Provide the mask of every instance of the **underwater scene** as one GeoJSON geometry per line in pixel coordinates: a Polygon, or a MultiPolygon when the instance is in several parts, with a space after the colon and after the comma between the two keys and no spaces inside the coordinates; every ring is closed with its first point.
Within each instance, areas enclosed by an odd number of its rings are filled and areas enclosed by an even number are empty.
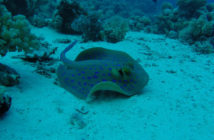
{"type": "Polygon", "coordinates": [[[0,140],[136,140],[214,140],[214,0],[0,0],[0,140]]]}

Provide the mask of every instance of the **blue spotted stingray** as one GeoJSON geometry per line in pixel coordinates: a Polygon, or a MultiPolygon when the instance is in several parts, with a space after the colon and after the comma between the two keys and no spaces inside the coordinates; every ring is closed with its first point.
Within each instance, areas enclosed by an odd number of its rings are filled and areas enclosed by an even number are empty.
{"type": "Polygon", "coordinates": [[[99,47],[87,49],[83,51],[78,55],[74,61],[67,59],[65,55],[78,41],[75,41],[65,49],[60,55],[60,59],[63,63],[58,67],[57,72],[58,79],[61,86],[65,89],[70,92],[74,95],[82,99],[90,100],[95,92],[100,91],[111,91],[122,94],[127,96],[131,96],[142,92],[142,90],[147,83],[149,79],[148,75],[138,62],[130,57],[127,53],[119,51],[111,50],[99,47]]]}

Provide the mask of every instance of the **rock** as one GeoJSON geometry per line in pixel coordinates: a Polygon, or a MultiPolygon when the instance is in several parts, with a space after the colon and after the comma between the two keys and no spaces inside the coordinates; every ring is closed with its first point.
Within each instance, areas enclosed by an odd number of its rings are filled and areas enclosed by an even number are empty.
{"type": "Polygon", "coordinates": [[[78,113],[73,113],[71,116],[70,120],[70,124],[75,128],[82,129],[86,127],[87,125],[84,119],[83,120],[82,114],[78,113]]]}
{"type": "Polygon", "coordinates": [[[71,40],[70,39],[62,38],[60,39],[58,39],[54,40],[54,43],[61,43],[66,44],[71,43],[71,40]]]}
{"type": "Polygon", "coordinates": [[[54,59],[51,57],[54,53],[55,55],[55,53],[57,49],[55,46],[55,48],[51,48],[47,47],[48,48],[42,48],[39,50],[35,50],[33,53],[24,55],[25,56],[18,57],[25,61],[30,62],[36,63],[37,62],[41,62],[50,61],[54,59]]]}
{"type": "Polygon", "coordinates": [[[168,37],[174,39],[178,37],[178,33],[174,31],[171,30],[170,32],[169,30],[168,37]]]}
{"type": "Polygon", "coordinates": [[[8,111],[11,105],[12,98],[7,95],[3,93],[0,93],[0,115],[1,115],[8,111]]]}
{"type": "Polygon", "coordinates": [[[14,69],[9,67],[6,65],[0,63],[0,85],[9,86],[13,86],[18,84],[19,82],[20,76],[14,69]]]}
{"type": "Polygon", "coordinates": [[[80,107],[82,108],[76,108],[75,110],[80,113],[83,114],[88,114],[89,110],[84,106],[80,107]]]}

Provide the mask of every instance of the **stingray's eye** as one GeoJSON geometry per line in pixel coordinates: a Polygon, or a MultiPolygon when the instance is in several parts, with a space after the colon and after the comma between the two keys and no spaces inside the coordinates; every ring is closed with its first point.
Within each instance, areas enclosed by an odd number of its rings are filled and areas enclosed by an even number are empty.
{"type": "Polygon", "coordinates": [[[123,77],[124,77],[124,73],[122,69],[117,69],[113,68],[111,72],[111,73],[115,78],[120,79],[123,77]]]}
{"type": "Polygon", "coordinates": [[[118,72],[122,78],[124,75],[124,73],[122,69],[119,69],[118,72]]]}
{"type": "Polygon", "coordinates": [[[123,74],[126,76],[130,76],[134,68],[134,67],[133,63],[127,63],[127,65],[126,63],[122,69],[123,74]]]}
{"type": "Polygon", "coordinates": [[[122,67],[124,68],[120,68],[118,71],[119,74],[122,79],[129,79],[129,78],[131,74],[132,69],[128,67],[122,67]]]}
{"type": "Polygon", "coordinates": [[[131,69],[127,67],[124,67],[122,70],[125,76],[126,75],[130,75],[131,73],[131,69]]]}
{"type": "Polygon", "coordinates": [[[129,66],[124,66],[124,67],[117,69],[116,68],[112,69],[111,74],[112,72],[112,74],[115,78],[120,79],[126,80],[130,79],[131,74],[132,72],[132,68],[128,67],[129,66]]]}

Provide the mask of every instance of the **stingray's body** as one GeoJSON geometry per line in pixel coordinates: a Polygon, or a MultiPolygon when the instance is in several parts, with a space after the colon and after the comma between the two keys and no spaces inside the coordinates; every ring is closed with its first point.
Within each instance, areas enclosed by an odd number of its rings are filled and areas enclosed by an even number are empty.
{"type": "Polygon", "coordinates": [[[93,48],[85,50],[78,55],[75,61],[68,60],[65,55],[67,51],[68,51],[77,43],[74,42],[64,50],[61,54],[60,58],[63,63],[58,68],[57,73],[60,84],[64,88],[76,96],[82,99],[90,99],[93,94],[97,91],[107,90],[117,92],[129,96],[137,94],[142,92],[143,87],[147,84],[149,77],[140,64],[139,64],[127,54],[123,52],[106,49],[97,47],[98,48],[93,48]]]}

